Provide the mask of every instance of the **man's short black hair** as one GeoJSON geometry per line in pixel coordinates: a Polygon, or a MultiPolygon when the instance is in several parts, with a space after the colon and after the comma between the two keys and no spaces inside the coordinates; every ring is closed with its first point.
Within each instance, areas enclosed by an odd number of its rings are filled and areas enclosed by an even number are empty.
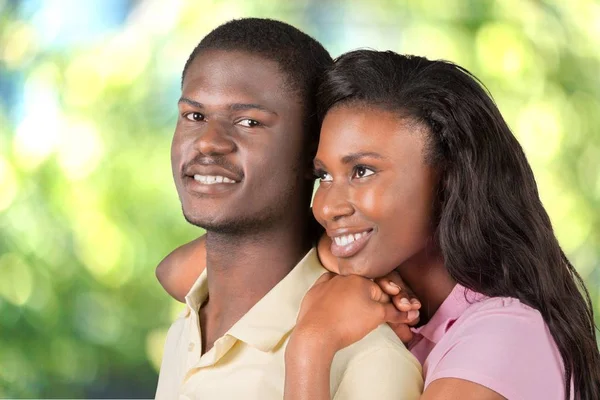
{"type": "Polygon", "coordinates": [[[304,105],[307,127],[312,137],[318,139],[319,128],[316,115],[316,94],[320,80],[325,70],[333,64],[333,60],[327,51],[318,41],[290,25],[276,20],[257,18],[244,18],[230,21],[218,27],[204,37],[191,54],[185,65],[182,76],[182,84],[189,67],[198,54],[205,50],[237,50],[260,56],[277,63],[286,77],[285,81],[290,93],[298,95],[304,105]]]}

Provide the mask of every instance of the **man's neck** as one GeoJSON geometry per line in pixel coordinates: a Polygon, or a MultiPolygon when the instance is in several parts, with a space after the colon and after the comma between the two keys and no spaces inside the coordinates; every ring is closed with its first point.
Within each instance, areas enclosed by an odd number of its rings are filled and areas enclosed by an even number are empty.
{"type": "Polygon", "coordinates": [[[207,232],[207,278],[209,298],[201,310],[200,315],[202,327],[203,345],[205,351],[212,346],[212,342],[224,334],[248,311],[289,273],[310,249],[310,242],[306,236],[306,222],[298,224],[283,224],[277,228],[248,235],[231,235],[207,232]]]}

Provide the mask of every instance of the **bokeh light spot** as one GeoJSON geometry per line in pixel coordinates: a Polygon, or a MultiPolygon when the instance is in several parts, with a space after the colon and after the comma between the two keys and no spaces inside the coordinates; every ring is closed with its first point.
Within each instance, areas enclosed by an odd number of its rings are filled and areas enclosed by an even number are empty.
{"type": "Polygon", "coordinates": [[[12,303],[18,306],[23,306],[29,299],[32,294],[33,288],[33,277],[29,265],[20,257],[14,253],[7,253],[0,257],[0,287],[0,296],[12,303]]]}
{"type": "Polygon", "coordinates": [[[146,337],[146,352],[148,359],[151,363],[157,373],[160,369],[163,353],[165,340],[167,335],[168,330],[164,329],[155,329],[149,333],[146,337]]]}
{"type": "Polygon", "coordinates": [[[18,187],[17,179],[14,170],[9,162],[4,158],[0,154],[0,212],[6,210],[11,204],[17,195],[18,187]]]}
{"type": "Polygon", "coordinates": [[[562,136],[562,128],[559,120],[557,111],[549,103],[540,103],[531,104],[521,111],[518,117],[516,130],[516,134],[528,157],[533,162],[542,162],[546,163],[552,160],[556,155],[560,147],[562,136]]]}
{"type": "Polygon", "coordinates": [[[61,133],[61,139],[58,148],[58,161],[66,177],[72,180],[79,180],[88,176],[97,166],[103,154],[103,144],[99,135],[94,125],[85,121],[70,121],[65,127],[61,133]]]}

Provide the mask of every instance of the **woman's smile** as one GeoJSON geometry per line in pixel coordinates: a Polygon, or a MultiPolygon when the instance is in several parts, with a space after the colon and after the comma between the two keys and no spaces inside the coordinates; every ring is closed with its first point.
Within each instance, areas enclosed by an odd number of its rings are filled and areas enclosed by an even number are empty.
{"type": "Polygon", "coordinates": [[[371,237],[374,231],[373,229],[358,231],[352,229],[339,229],[337,233],[331,236],[329,230],[328,234],[332,238],[331,251],[335,257],[344,258],[352,257],[362,250],[367,244],[371,237]],[[345,233],[342,231],[348,231],[345,233]]]}

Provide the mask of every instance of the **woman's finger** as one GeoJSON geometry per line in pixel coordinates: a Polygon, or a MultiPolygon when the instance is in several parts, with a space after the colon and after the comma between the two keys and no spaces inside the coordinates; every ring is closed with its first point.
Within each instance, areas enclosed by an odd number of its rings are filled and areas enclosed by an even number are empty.
{"type": "Polygon", "coordinates": [[[403,293],[393,296],[392,300],[397,309],[401,311],[407,312],[413,309],[413,306],[407,297],[403,297],[406,295],[403,293]]]}
{"type": "Polygon", "coordinates": [[[389,295],[392,296],[399,294],[401,291],[400,287],[396,285],[385,276],[384,277],[378,278],[375,279],[374,282],[377,283],[382,290],[389,295]]]}
{"type": "Polygon", "coordinates": [[[412,309],[419,309],[421,305],[419,300],[416,297],[410,288],[405,284],[400,275],[396,270],[394,270],[381,279],[388,280],[388,285],[396,288],[396,296],[400,298],[406,298],[410,304],[412,309]]]}
{"type": "Polygon", "coordinates": [[[397,310],[395,306],[391,303],[380,303],[380,307],[382,307],[383,315],[384,322],[391,323],[399,324],[401,323],[406,324],[409,320],[408,313],[397,310]]]}
{"type": "Polygon", "coordinates": [[[399,338],[405,345],[409,343],[413,338],[413,333],[410,329],[410,328],[407,324],[399,323],[401,324],[392,323],[388,323],[388,324],[396,334],[399,338]]]}
{"type": "Polygon", "coordinates": [[[379,285],[372,283],[371,283],[370,287],[371,293],[370,291],[371,299],[373,300],[382,303],[391,303],[391,299],[389,295],[384,292],[380,287],[379,285]]]}

